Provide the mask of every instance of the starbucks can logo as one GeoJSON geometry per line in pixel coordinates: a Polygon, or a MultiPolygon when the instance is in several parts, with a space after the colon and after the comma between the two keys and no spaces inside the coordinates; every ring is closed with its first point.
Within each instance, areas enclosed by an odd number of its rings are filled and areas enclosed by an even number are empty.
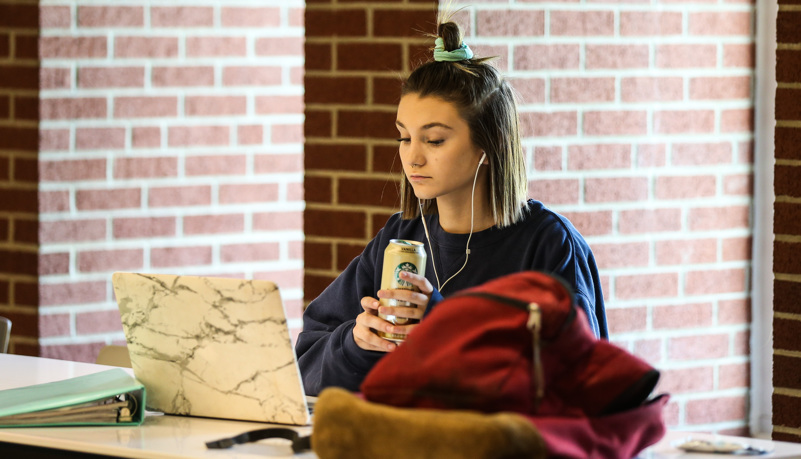
{"type": "Polygon", "coordinates": [[[399,276],[401,271],[410,272],[416,274],[418,273],[417,267],[413,263],[407,262],[403,262],[396,267],[394,271],[394,276],[397,284],[399,288],[408,288],[413,287],[413,284],[400,278],[399,276]]]}

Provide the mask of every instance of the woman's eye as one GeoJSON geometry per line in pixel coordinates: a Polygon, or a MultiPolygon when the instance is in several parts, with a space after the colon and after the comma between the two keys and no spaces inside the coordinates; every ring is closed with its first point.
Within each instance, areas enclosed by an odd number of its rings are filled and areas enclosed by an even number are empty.
{"type": "Polygon", "coordinates": [[[409,142],[410,140],[410,138],[400,138],[396,139],[399,143],[409,142]]]}
{"type": "Polygon", "coordinates": [[[429,140],[428,143],[433,145],[436,146],[440,145],[445,141],[441,139],[439,140],[429,140]]]}

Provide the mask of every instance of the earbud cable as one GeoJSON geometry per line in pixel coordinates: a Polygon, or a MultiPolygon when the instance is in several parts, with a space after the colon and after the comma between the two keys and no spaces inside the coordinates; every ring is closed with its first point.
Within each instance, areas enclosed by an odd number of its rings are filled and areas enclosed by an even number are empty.
{"type": "Polygon", "coordinates": [[[477,178],[481,166],[480,162],[474,177],[471,194],[471,223],[470,230],[465,249],[465,260],[461,268],[443,283],[441,285],[436,267],[436,263],[434,257],[434,251],[425,219],[423,215],[422,203],[418,198],[418,202],[420,209],[420,216],[423,223],[425,233],[431,253],[431,263],[434,269],[435,275],[437,281],[438,289],[441,292],[445,285],[462,271],[467,264],[470,252],[469,245],[473,233],[474,223],[474,197],[477,178]]]}

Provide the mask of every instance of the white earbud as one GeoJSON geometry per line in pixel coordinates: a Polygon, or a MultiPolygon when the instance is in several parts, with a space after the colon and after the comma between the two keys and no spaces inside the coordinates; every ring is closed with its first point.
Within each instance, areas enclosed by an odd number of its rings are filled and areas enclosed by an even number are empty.
{"type": "Polygon", "coordinates": [[[486,158],[486,153],[482,153],[482,156],[479,162],[479,168],[482,163],[483,165],[483,163],[486,158]]]}

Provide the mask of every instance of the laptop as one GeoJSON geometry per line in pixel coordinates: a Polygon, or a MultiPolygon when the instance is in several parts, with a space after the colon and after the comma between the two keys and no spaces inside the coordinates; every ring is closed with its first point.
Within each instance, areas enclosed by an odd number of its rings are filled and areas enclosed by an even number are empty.
{"type": "Polygon", "coordinates": [[[277,285],[271,281],[119,272],[113,274],[112,281],[135,377],[145,386],[147,394],[147,408],[167,414],[184,415],[297,425],[309,425],[310,414],[287,324],[286,314],[277,285]]]}

